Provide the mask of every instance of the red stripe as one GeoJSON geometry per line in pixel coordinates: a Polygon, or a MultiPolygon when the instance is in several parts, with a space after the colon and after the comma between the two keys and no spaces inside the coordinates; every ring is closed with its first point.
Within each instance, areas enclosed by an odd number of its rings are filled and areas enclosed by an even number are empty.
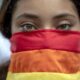
{"type": "Polygon", "coordinates": [[[78,52],[80,52],[80,45],[79,47],[80,41],[80,32],[72,31],[61,31],[47,30],[37,30],[39,31],[26,32],[22,32],[14,34],[11,39],[12,46],[10,47],[12,47],[12,51],[15,52],[17,52],[29,50],[44,49],[49,49],[64,50],[78,52]]]}

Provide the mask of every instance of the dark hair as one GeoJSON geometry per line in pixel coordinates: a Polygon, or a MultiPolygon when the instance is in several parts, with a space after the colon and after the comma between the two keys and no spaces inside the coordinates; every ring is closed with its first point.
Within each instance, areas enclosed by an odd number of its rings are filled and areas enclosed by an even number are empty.
{"type": "MultiPolygon", "coordinates": [[[[3,34],[8,38],[12,37],[11,36],[11,23],[13,11],[14,8],[16,3],[18,0],[10,0],[10,2],[8,6],[5,14],[3,20],[3,24],[1,29],[3,34]]],[[[78,13],[80,18],[80,0],[71,0],[75,5],[78,13]]]]}
{"type": "Polygon", "coordinates": [[[3,17],[3,20],[1,24],[2,24],[1,27],[1,31],[5,37],[10,38],[11,36],[11,26],[12,18],[13,10],[15,5],[18,0],[8,0],[9,4],[8,4],[7,8],[3,17]]]}

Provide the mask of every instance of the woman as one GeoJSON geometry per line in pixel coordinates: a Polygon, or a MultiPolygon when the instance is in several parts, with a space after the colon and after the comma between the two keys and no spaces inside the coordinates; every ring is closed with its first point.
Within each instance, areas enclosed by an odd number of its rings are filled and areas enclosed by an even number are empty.
{"type": "Polygon", "coordinates": [[[80,44],[79,46],[80,38],[80,9],[79,11],[80,5],[79,6],[80,1],[78,0],[11,0],[8,7],[4,17],[2,31],[5,36],[9,38],[11,38],[11,45],[12,55],[9,68],[7,80],[13,80],[11,79],[18,80],[39,80],[37,79],[44,80],[79,80],[80,78],[80,44]]]}

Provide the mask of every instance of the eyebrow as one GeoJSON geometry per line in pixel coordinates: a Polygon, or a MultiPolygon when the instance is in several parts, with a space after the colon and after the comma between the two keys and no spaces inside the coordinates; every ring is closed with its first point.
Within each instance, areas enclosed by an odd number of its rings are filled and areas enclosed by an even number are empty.
{"type": "Polygon", "coordinates": [[[57,19],[70,17],[71,18],[76,18],[76,16],[72,14],[66,13],[62,13],[64,14],[59,14],[53,17],[53,19],[57,19]]]}
{"type": "Polygon", "coordinates": [[[39,18],[37,15],[24,13],[24,14],[21,15],[17,17],[17,19],[22,18],[26,18],[37,19],[39,18]]]}
{"type": "MultiPolygon", "coordinates": [[[[69,17],[72,18],[76,18],[76,16],[72,14],[66,13],[62,13],[64,14],[58,14],[54,16],[53,15],[53,19],[57,19],[69,17]]],[[[37,15],[25,13],[17,17],[17,19],[22,18],[28,18],[35,19],[39,19],[39,16],[37,15]]]]}

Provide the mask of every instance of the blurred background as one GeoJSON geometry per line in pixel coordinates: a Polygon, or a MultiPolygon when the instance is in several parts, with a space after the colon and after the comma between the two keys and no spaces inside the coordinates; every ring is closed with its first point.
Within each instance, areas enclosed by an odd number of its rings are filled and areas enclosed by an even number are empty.
{"type": "MultiPolygon", "coordinates": [[[[8,39],[7,39],[2,35],[1,31],[0,31],[0,67],[5,66],[9,60],[10,58],[10,43],[8,39]]],[[[1,10],[2,4],[4,0],[0,0],[0,10],[1,10]]],[[[1,27],[1,24],[0,24],[0,27],[1,27]]],[[[6,0],[5,0],[6,1],[6,0]]],[[[6,4],[5,4],[6,5],[6,4]]],[[[0,11],[1,12],[1,11],[0,11]]],[[[1,15],[0,15],[1,16],[1,15]]],[[[0,17],[1,18],[1,17],[0,17]]]]}
{"type": "MultiPolygon", "coordinates": [[[[0,31],[0,80],[6,80],[7,70],[8,72],[8,67],[10,59],[11,54],[10,47],[10,41],[2,35],[1,30],[0,31]]],[[[2,24],[1,23],[2,18],[4,14],[3,15],[1,8],[2,10],[2,5],[3,1],[5,6],[6,5],[8,0],[0,0],[0,28],[2,24]]],[[[5,11],[4,9],[3,11],[5,11]]]]}

